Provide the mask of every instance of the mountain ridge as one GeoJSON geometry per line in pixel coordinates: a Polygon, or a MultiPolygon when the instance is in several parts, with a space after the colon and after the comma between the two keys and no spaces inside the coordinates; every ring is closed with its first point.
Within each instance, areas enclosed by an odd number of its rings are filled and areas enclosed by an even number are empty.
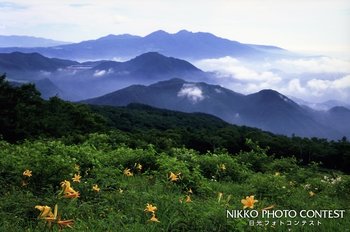
{"type": "Polygon", "coordinates": [[[79,60],[102,59],[113,59],[117,57],[129,59],[143,53],[152,51],[159,52],[167,56],[177,57],[183,59],[187,59],[191,60],[195,59],[216,58],[227,56],[240,57],[247,57],[254,58],[259,57],[274,56],[287,51],[279,47],[267,45],[258,45],[246,44],[231,40],[219,37],[213,34],[206,32],[192,32],[184,30],[172,34],[159,30],[142,37],[128,34],[114,35],[111,34],[94,40],[88,40],[77,43],[56,46],[48,48],[0,48],[0,52],[11,52],[15,51],[28,52],[38,52],[46,56],[67,59],[79,60]]]}
{"type": "Polygon", "coordinates": [[[59,41],[40,37],[29,36],[19,35],[0,35],[0,48],[3,47],[49,47],[70,44],[70,42],[59,41]]]}
{"type": "MultiPolygon", "coordinates": [[[[103,96],[82,101],[83,103],[100,105],[121,106],[125,106],[131,103],[135,103],[146,104],[154,107],[185,112],[201,112],[213,115],[233,124],[250,126],[255,127],[275,133],[292,136],[293,134],[308,137],[340,138],[348,135],[350,131],[339,131],[340,126],[329,127],[328,124],[331,119],[328,115],[323,113],[314,111],[310,112],[299,105],[287,97],[273,90],[263,90],[253,94],[245,95],[232,91],[216,85],[212,85],[201,82],[189,82],[178,78],[159,82],[147,86],[143,85],[133,85],[123,89],[115,91],[103,96]],[[322,115],[323,120],[319,120],[315,115],[322,115]]],[[[335,117],[339,117],[343,118],[339,113],[335,117]]]]}

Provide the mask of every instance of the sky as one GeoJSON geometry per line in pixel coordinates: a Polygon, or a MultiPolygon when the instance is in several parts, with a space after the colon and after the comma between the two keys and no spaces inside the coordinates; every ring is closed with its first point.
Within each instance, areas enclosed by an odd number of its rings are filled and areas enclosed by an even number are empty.
{"type": "Polygon", "coordinates": [[[213,33],[218,36],[245,43],[264,44],[276,45],[290,50],[344,56],[350,55],[350,0],[207,0],[93,0],[62,0],[58,1],[48,0],[0,0],[0,35],[27,35],[54,39],[71,42],[78,42],[83,40],[94,39],[110,34],[122,34],[126,33],[144,36],[156,30],[161,29],[171,33],[184,29],[195,32],[201,31],[213,33]]]}

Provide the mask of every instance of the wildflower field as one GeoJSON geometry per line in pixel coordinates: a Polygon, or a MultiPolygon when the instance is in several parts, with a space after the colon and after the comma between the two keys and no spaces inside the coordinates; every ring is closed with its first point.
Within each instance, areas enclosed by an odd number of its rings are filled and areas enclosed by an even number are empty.
{"type": "Polygon", "coordinates": [[[321,139],[278,136],[252,128],[230,125],[212,116],[201,114],[188,114],[156,109],[145,106],[135,106],[120,108],[86,106],[62,101],[56,97],[44,101],[32,85],[11,86],[0,76],[0,231],[162,231],[350,231],[350,178],[349,174],[350,156],[350,144],[345,137],[338,141],[328,141],[321,139]],[[246,217],[232,217],[233,213],[242,210],[247,213],[255,213],[291,210],[303,212],[326,211],[343,212],[343,217],[335,218],[334,214],[324,218],[305,218],[297,216],[288,221],[288,217],[266,220],[260,215],[252,220],[246,217]]]}
{"type": "Polygon", "coordinates": [[[350,177],[339,172],[321,170],[316,164],[301,167],[294,158],[273,158],[266,155],[266,151],[250,140],[246,143],[251,147],[251,151],[234,154],[229,154],[223,151],[211,152],[201,155],[194,150],[183,148],[174,148],[166,152],[159,152],[151,145],[144,149],[133,149],[121,144],[110,144],[108,134],[92,134],[80,145],[66,145],[60,141],[34,141],[13,145],[1,140],[0,147],[1,196],[0,203],[0,231],[37,231],[66,229],[70,231],[254,231],[258,230],[285,231],[290,228],[294,231],[347,231],[350,226],[350,218],[347,212],[343,219],[320,219],[320,225],[310,226],[288,225],[249,226],[248,219],[237,219],[227,218],[226,210],[245,209],[267,210],[290,209],[298,210],[317,209],[349,209],[350,199],[350,177]]]}

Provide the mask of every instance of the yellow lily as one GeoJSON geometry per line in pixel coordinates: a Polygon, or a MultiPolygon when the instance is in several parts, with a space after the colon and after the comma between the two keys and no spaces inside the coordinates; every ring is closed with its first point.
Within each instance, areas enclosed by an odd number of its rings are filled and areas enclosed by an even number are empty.
{"type": "Polygon", "coordinates": [[[32,171],[27,169],[23,172],[23,176],[31,177],[32,175],[32,171]]]}
{"type": "Polygon", "coordinates": [[[221,171],[225,171],[226,169],[226,168],[225,164],[220,164],[220,167],[221,171]]]}
{"type": "Polygon", "coordinates": [[[157,207],[152,205],[152,204],[147,203],[147,205],[144,211],[146,212],[150,212],[155,213],[155,212],[157,209],[157,207]]]}
{"type": "Polygon", "coordinates": [[[100,189],[96,183],[95,185],[93,185],[92,189],[94,190],[92,191],[99,192],[100,190],[100,189]]]}
{"type": "Polygon", "coordinates": [[[61,181],[61,186],[63,190],[64,197],[67,198],[78,198],[80,195],[80,193],[74,190],[71,186],[70,182],[66,180],[65,179],[62,183],[61,181]]]}
{"type": "Polygon", "coordinates": [[[158,222],[159,223],[160,222],[156,217],[155,213],[153,213],[151,219],[149,219],[149,221],[154,222],[158,222]]]}
{"type": "Polygon", "coordinates": [[[52,218],[54,219],[55,217],[53,213],[52,214],[52,210],[51,207],[47,206],[44,206],[38,205],[34,207],[39,210],[41,212],[38,217],[41,219],[52,218]]]}
{"type": "Polygon", "coordinates": [[[133,174],[130,169],[126,168],[123,172],[125,176],[133,176],[133,174]]]}
{"type": "Polygon", "coordinates": [[[79,174],[78,174],[74,174],[74,177],[72,178],[73,182],[82,182],[80,181],[81,177],[79,174]]]}
{"type": "Polygon", "coordinates": [[[179,175],[182,173],[175,174],[172,172],[171,171],[169,177],[170,181],[174,182],[178,180],[179,180],[179,175]]]}
{"type": "Polygon", "coordinates": [[[143,170],[142,169],[142,165],[139,163],[135,163],[134,167],[139,171],[143,170]]]}
{"type": "Polygon", "coordinates": [[[251,196],[248,197],[248,196],[244,199],[241,200],[241,203],[245,206],[242,208],[246,209],[244,208],[249,208],[253,209],[254,208],[254,204],[259,201],[257,200],[255,200],[253,195],[251,196]]]}

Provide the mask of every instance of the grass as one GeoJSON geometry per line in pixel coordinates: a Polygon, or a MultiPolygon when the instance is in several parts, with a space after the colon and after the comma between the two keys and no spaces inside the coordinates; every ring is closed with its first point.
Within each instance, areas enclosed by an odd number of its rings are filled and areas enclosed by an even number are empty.
{"type": "MultiPolygon", "coordinates": [[[[350,209],[350,176],[335,171],[319,169],[316,164],[306,167],[300,166],[296,160],[291,158],[275,159],[266,155],[265,150],[254,144],[250,152],[235,154],[228,154],[223,151],[215,153],[199,154],[195,151],[184,148],[174,148],[166,152],[158,153],[152,145],[145,149],[133,149],[120,145],[112,145],[99,140],[95,134],[92,139],[77,145],[66,145],[58,141],[44,141],[40,140],[18,144],[10,144],[3,141],[0,142],[0,217],[0,231],[44,231],[49,229],[44,219],[38,219],[40,211],[34,208],[37,205],[49,205],[52,209],[58,204],[58,214],[62,220],[74,219],[73,228],[64,228],[68,231],[280,231],[286,231],[290,228],[294,231],[349,231],[350,223],[348,211],[343,219],[320,219],[321,225],[315,226],[289,226],[285,225],[249,226],[249,219],[227,218],[226,210],[243,210],[242,199],[253,194],[258,201],[254,205],[254,210],[260,210],[274,204],[273,210],[334,209],[350,209]],[[60,183],[64,180],[70,181],[74,190],[80,193],[80,198],[68,199],[63,197],[60,183]],[[152,213],[145,211],[147,202],[157,207],[155,214],[159,222],[151,222],[152,213]],[[180,173],[180,179],[173,182],[169,180],[169,172],[180,173]],[[78,173],[82,176],[80,183],[72,181],[73,176],[78,173]],[[32,170],[32,176],[22,176],[26,169],[32,170]],[[122,173],[128,167],[133,176],[127,176],[122,173]],[[101,188],[98,192],[91,188],[96,184],[101,188]],[[141,170],[134,164],[142,164],[141,170]],[[191,202],[186,202],[189,196],[191,202]]],[[[288,217],[280,219],[288,222],[288,217]]],[[[58,231],[56,226],[51,230],[58,231]]]]}

